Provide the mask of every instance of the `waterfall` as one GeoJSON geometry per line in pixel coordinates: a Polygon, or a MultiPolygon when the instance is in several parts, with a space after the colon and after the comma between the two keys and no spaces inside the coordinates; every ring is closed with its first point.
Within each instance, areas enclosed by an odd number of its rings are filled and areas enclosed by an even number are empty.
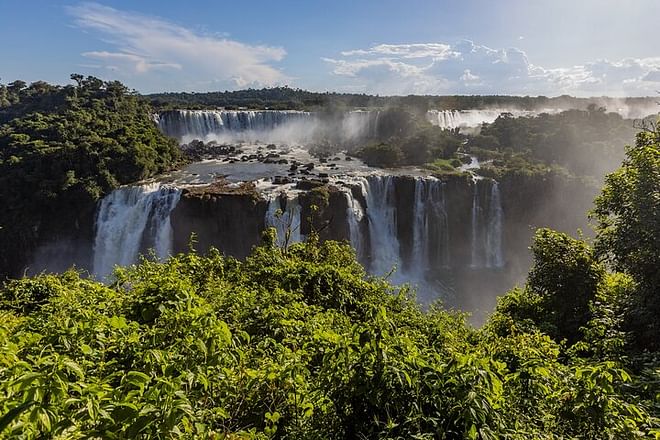
{"type": "MultiPolygon", "coordinates": [[[[316,139],[325,135],[323,128],[331,127],[323,124],[325,116],[314,113],[288,110],[279,111],[273,110],[243,110],[239,111],[221,110],[173,110],[154,115],[153,119],[163,133],[176,138],[183,142],[188,142],[194,139],[209,141],[213,140],[221,142],[248,141],[298,143],[316,139]]],[[[333,126],[333,134],[338,135],[343,142],[377,137],[380,110],[352,110],[342,115],[338,126],[333,126]]]]}
{"type": "Polygon", "coordinates": [[[423,178],[415,178],[413,218],[413,233],[412,266],[413,270],[417,270],[423,273],[426,269],[428,264],[428,228],[428,224],[426,214],[426,198],[424,180],[423,178]]]}
{"type": "Polygon", "coordinates": [[[481,266],[479,249],[481,240],[479,235],[480,229],[479,225],[480,225],[481,210],[479,200],[478,181],[473,181],[473,194],[471,214],[471,267],[476,268],[481,266]]]}
{"type": "Polygon", "coordinates": [[[412,267],[414,271],[418,271],[420,275],[427,271],[431,271],[438,266],[448,267],[450,263],[449,256],[449,242],[448,219],[444,190],[444,184],[436,178],[415,178],[415,196],[413,214],[413,255],[412,267]]]}
{"type": "MultiPolygon", "coordinates": [[[[366,214],[360,202],[353,195],[352,190],[348,189],[344,192],[347,203],[347,220],[349,228],[349,239],[352,246],[355,250],[358,261],[363,261],[364,257],[364,243],[360,227],[360,223],[364,218],[366,214]]],[[[366,195],[364,190],[364,186],[361,186],[363,195],[366,200],[366,195]]]]}
{"type": "Polygon", "coordinates": [[[471,227],[471,268],[502,268],[504,264],[502,245],[503,210],[501,204],[501,200],[498,183],[494,180],[490,185],[490,192],[484,197],[480,197],[479,190],[479,181],[474,181],[473,192],[471,227]],[[481,205],[485,202],[485,206],[481,205]]]}
{"type": "Polygon", "coordinates": [[[453,129],[459,127],[459,111],[453,110],[429,110],[427,113],[427,120],[433,124],[438,126],[444,129],[453,129]]]}
{"type": "Polygon", "coordinates": [[[369,234],[371,246],[370,272],[376,275],[383,275],[389,273],[394,266],[400,267],[399,243],[397,233],[396,208],[394,204],[394,193],[395,189],[393,176],[369,176],[366,181],[367,187],[367,214],[369,222],[369,234]]]}
{"type": "Polygon", "coordinates": [[[501,204],[499,187],[497,182],[493,180],[488,205],[488,225],[486,233],[486,265],[490,268],[500,268],[504,266],[502,251],[502,234],[503,212],[501,204]]]}
{"type": "Polygon", "coordinates": [[[261,111],[199,110],[175,110],[161,113],[158,117],[158,125],[162,132],[167,135],[181,139],[205,139],[212,137],[231,135],[240,135],[247,136],[248,133],[261,134],[289,124],[314,122],[316,116],[311,112],[265,110],[261,111]]]}
{"type": "Polygon", "coordinates": [[[178,189],[154,183],[144,185],[118,188],[105,197],[101,202],[97,213],[94,252],[93,272],[100,280],[111,274],[115,265],[125,266],[136,263],[141,250],[153,248],[159,258],[166,258],[172,250],[172,230],[170,220],[170,214],[177,204],[181,193],[178,189]]]}
{"type": "Polygon", "coordinates": [[[492,123],[503,113],[511,113],[516,117],[529,115],[533,115],[535,112],[517,110],[497,109],[472,109],[470,110],[428,110],[426,116],[429,122],[444,129],[467,128],[479,127],[483,123],[492,123]]]}
{"type": "Polygon", "coordinates": [[[270,196],[265,219],[265,223],[267,227],[274,227],[277,232],[277,243],[279,247],[301,242],[303,238],[301,234],[301,207],[297,197],[289,199],[283,194],[270,196]],[[285,203],[285,208],[281,207],[283,199],[285,203]]]}
{"type": "Polygon", "coordinates": [[[352,140],[370,138],[374,138],[377,136],[378,122],[380,111],[356,110],[345,113],[341,121],[341,131],[342,137],[346,140],[352,140]]]}

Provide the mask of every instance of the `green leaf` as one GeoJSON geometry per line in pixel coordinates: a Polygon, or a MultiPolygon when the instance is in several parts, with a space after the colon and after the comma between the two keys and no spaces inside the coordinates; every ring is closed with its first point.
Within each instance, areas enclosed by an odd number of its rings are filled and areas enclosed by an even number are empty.
{"type": "Polygon", "coordinates": [[[23,402],[21,405],[15,407],[8,411],[5,415],[0,418],[0,433],[10,425],[16,418],[20,416],[20,414],[28,409],[33,405],[37,403],[33,401],[23,402]]]}

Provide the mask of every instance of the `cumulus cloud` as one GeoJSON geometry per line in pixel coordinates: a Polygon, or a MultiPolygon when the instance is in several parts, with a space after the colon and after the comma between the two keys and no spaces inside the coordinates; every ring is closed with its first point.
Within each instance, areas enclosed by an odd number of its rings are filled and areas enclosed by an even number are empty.
{"type": "Polygon", "coordinates": [[[139,84],[149,84],[154,73],[170,76],[174,83],[186,84],[193,89],[208,89],[210,85],[228,88],[277,85],[286,81],[288,77],[271,64],[282,60],[286,54],[284,48],[258,45],[251,45],[216,35],[203,35],[159,18],[120,10],[94,3],[84,3],[67,9],[74,18],[75,24],[85,30],[97,34],[106,43],[112,45],[112,50],[84,51],[83,56],[125,75],[139,84]]]}
{"type": "Polygon", "coordinates": [[[566,93],[584,96],[605,95],[650,95],[655,93],[656,82],[660,82],[660,58],[633,58],[613,61],[599,60],[569,67],[550,67],[533,64],[525,52],[517,48],[505,48],[495,49],[466,40],[451,45],[443,43],[395,44],[381,44],[365,49],[355,49],[341,52],[339,57],[323,59],[331,66],[333,74],[365,85],[365,92],[384,94],[426,93],[431,94],[462,93],[500,94],[541,94],[554,96],[566,93]]]}

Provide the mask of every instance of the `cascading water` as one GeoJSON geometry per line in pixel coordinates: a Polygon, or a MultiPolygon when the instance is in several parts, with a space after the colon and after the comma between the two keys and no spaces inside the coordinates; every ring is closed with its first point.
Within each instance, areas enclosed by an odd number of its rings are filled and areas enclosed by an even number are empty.
{"type": "Polygon", "coordinates": [[[348,142],[377,136],[380,111],[374,110],[355,110],[344,113],[338,121],[339,125],[327,125],[332,119],[324,120],[324,116],[312,112],[264,110],[243,110],[239,111],[221,110],[173,110],[154,115],[154,121],[164,134],[177,138],[184,143],[194,139],[225,142],[242,141],[259,141],[293,143],[302,143],[325,136],[338,136],[340,141],[348,142]],[[332,126],[331,133],[326,131],[332,126]]]}
{"type": "Polygon", "coordinates": [[[429,110],[427,113],[427,120],[433,124],[438,126],[444,129],[453,129],[459,127],[459,111],[453,110],[429,110]]]}
{"type": "Polygon", "coordinates": [[[534,115],[534,112],[520,110],[494,109],[473,109],[469,110],[428,110],[426,116],[428,121],[444,129],[467,128],[479,127],[483,123],[492,123],[503,113],[512,113],[515,117],[522,116],[527,116],[534,115]]]}
{"type": "Polygon", "coordinates": [[[479,193],[480,181],[475,181],[473,187],[473,193],[471,227],[472,234],[471,241],[471,268],[503,268],[504,262],[502,247],[502,236],[503,212],[498,183],[494,180],[490,185],[490,191],[482,198],[479,193]],[[483,202],[486,206],[481,206],[483,202]]]}
{"type": "Polygon", "coordinates": [[[288,124],[313,122],[316,117],[313,113],[296,111],[281,111],[269,110],[259,111],[201,110],[178,110],[161,113],[158,118],[158,126],[164,134],[182,139],[205,139],[211,135],[221,135],[233,133],[250,132],[261,133],[288,124]]]}
{"type": "MultiPolygon", "coordinates": [[[[353,195],[352,191],[349,189],[344,192],[347,202],[347,220],[349,228],[349,239],[353,248],[355,249],[358,261],[363,261],[365,252],[364,247],[364,242],[360,227],[360,223],[366,215],[364,209],[359,201],[353,195]]],[[[362,193],[363,196],[366,200],[366,194],[364,185],[361,185],[362,193]]]]}
{"type": "Polygon", "coordinates": [[[489,200],[488,225],[486,236],[486,265],[490,268],[501,268],[504,264],[502,252],[502,234],[503,212],[501,204],[499,187],[497,181],[492,182],[489,200]]]}
{"type": "Polygon", "coordinates": [[[279,247],[301,242],[303,238],[301,234],[301,207],[297,197],[289,199],[283,194],[271,196],[265,218],[265,223],[267,227],[274,227],[277,232],[277,243],[279,247]],[[283,197],[285,202],[285,208],[282,207],[282,201],[283,197]]]}
{"type": "Polygon", "coordinates": [[[431,271],[439,266],[444,267],[449,267],[449,243],[448,218],[444,190],[444,185],[439,179],[431,178],[416,178],[415,183],[415,191],[413,231],[413,271],[418,272],[419,277],[423,277],[424,272],[431,271]]]}
{"type": "Polygon", "coordinates": [[[471,267],[476,268],[481,267],[482,264],[480,260],[480,226],[481,210],[479,200],[478,180],[473,182],[473,193],[471,215],[471,267]]]}
{"type": "Polygon", "coordinates": [[[389,273],[393,267],[400,267],[400,248],[397,233],[396,207],[394,203],[394,193],[395,189],[393,176],[369,176],[366,181],[367,211],[369,222],[369,233],[371,248],[370,270],[372,274],[381,275],[389,273]]]}
{"type": "Polygon", "coordinates": [[[342,120],[341,130],[344,137],[349,140],[353,139],[376,138],[378,131],[378,120],[380,115],[380,111],[354,110],[345,114],[342,120]]]}
{"type": "Polygon", "coordinates": [[[166,258],[172,249],[172,230],[170,220],[170,215],[180,199],[181,191],[175,188],[153,183],[148,185],[123,187],[115,190],[102,200],[97,213],[93,269],[94,275],[101,280],[111,274],[115,265],[129,265],[136,262],[141,251],[152,247],[159,258],[166,258]]]}

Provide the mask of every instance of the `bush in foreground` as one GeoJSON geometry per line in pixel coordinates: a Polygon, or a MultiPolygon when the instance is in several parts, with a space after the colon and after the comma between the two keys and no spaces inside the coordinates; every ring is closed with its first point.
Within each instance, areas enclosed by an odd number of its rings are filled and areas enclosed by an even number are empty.
{"type": "Polygon", "coordinates": [[[367,277],[348,245],[313,240],[282,250],[272,246],[273,236],[269,237],[244,263],[212,252],[205,257],[193,253],[176,256],[162,264],[145,260],[137,266],[116,271],[114,284],[106,286],[71,272],[15,281],[5,285],[0,298],[0,436],[15,438],[365,438],[642,438],[651,433],[653,421],[642,402],[623,387],[636,381],[611,361],[566,359],[561,346],[537,330],[513,331],[503,337],[489,330],[478,331],[466,326],[463,315],[434,308],[423,312],[405,290],[395,290],[382,279],[367,277]]]}

